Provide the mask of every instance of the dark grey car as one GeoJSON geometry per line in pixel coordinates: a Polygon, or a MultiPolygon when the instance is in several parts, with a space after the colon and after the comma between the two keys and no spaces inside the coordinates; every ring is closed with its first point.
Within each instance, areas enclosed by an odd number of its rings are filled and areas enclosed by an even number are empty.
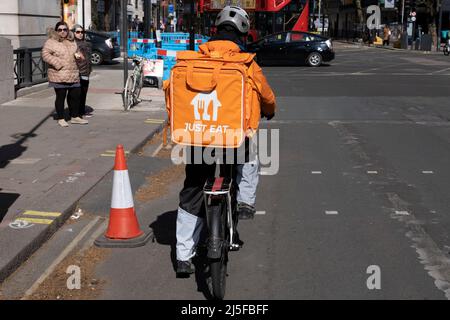
{"type": "Polygon", "coordinates": [[[261,64],[307,64],[314,67],[320,66],[324,62],[329,62],[335,58],[335,54],[333,50],[331,39],[307,32],[287,31],[269,35],[247,46],[247,50],[257,54],[257,61],[261,64]]]}
{"type": "Polygon", "coordinates": [[[98,65],[104,62],[111,62],[115,58],[120,57],[120,47],[117,42],[117,39],[105,33],[90,31],[86,31],[85,36],[87,42],[91,43],[92,47],[91,63],[94,65],[98,65]]]}

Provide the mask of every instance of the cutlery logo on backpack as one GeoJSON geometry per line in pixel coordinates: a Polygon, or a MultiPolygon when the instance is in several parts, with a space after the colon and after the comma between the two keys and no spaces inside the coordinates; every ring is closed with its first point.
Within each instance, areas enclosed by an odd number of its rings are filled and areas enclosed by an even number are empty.
{"type": "Polygon", "coordinates": [[[218,110],[222,105],[217,96],[217,91],[215,90],[209,93],[200,93],[195,96],[191,102],[194,109],[194,114],[195,120],[211,121],[211,115],[209,111],[209,107],[212,103],[212,121],[217,122],[218,118],[218,110]],[[199,112],[202,111],[202,114],[199,112]]]}

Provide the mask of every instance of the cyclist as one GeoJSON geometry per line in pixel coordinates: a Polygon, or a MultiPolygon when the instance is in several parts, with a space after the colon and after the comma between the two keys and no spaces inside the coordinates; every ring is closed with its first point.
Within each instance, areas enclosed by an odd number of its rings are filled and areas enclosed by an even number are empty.
{"type": "MultiPolygon", "coordinates": [[[[204,218],[205,211],[203,197],[203,187],[208,177],[214,177],[216,166],[204,163],[188,163],[185,170],[186,174],[183,188],[180,193],[180,200],[176,224],[176,242],[177,274],[189,274],[195,272],[191,260],[195,255],[196,246],[199,240],[204,218]]],[[[242,39],[247,36],[249,28],[249,18],[245,10],[234,6],[226,6],[218,15],[215,22],[217,33],[205,44],[210,51],[233,52],[239,53],[244,51],[244,44],[242,39]]],[[[244,164],[236,165],[236,181],[238,185],[237,199],[238,203],[238,214],[241,219],[252,218],[255,212],[254,205],[258,176],[258,163],[255,159],[244,164]]],[[[270,120],[275,114],[275,97],[262,72],[261,68],[253,61],[248,69],[252,71],[251,77],[254,81],[257,88],[257,99],[253,99],[253,103],[257,105],[257,109],[261,111],[257,116],[253,114],[246,129],[246,141],[245,145],[248,149],[249,140],[256,132],[259,123],[260,115],[270,120]]],[[[192,146],[191,151],[196,148],[192,146]]]]}

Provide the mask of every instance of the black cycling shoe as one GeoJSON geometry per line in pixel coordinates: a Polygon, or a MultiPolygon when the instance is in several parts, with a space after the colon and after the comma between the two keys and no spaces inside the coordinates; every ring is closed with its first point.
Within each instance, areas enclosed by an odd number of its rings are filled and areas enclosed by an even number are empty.
{"type": "Polygon", "coordinates": [[[239,219],[244,220],[246,220],[253,219],[256,211],[254,207],[245,203],[238,203],[237,206],[237,211],[239,219]]]}
{"type": "Polygon", "coordinates": [[[176,269],[177,274],[191,274],[195,272],[194,266],[193,265],[191,261],[183,261],[177,260],[177,271],[176,269]]]}

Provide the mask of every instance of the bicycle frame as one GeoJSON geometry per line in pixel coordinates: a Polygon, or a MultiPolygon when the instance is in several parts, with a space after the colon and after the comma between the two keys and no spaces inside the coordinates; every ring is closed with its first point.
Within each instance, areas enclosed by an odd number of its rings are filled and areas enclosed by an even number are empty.
{"type": "Polygon", "coordinates": [[[124,90],[124,107],[126,111],[132,107],[137,104],[138,98],[143,85],[142,75],[143,73],[143,58],[134,58],[133,61],[134,67],[132,72],[128,78],[124,90]],[[132,83],[130,83],[130,79],[132,79],[132,83]]]}

